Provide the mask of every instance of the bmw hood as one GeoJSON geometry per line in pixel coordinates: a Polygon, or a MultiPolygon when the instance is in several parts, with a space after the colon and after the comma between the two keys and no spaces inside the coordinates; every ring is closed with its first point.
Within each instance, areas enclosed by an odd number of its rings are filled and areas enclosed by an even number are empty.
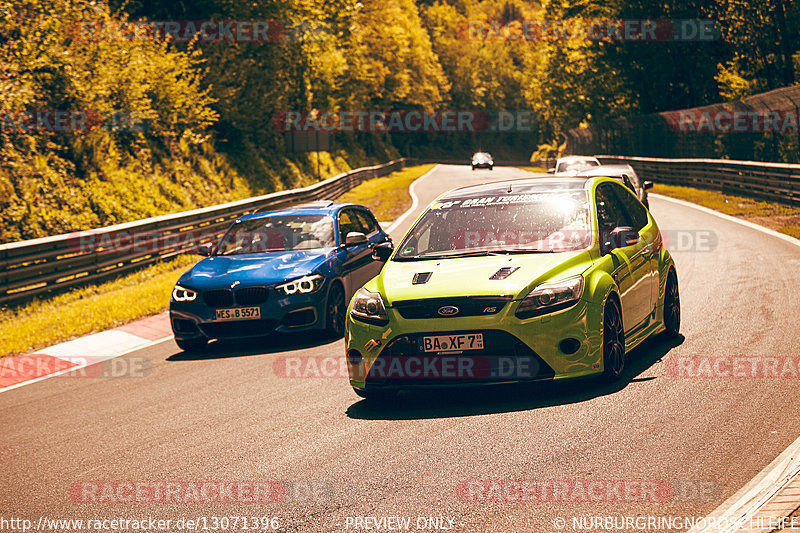
{"type": "Polygon", "coordinates": [[[590,265],[592,260],[588,250],[573,252],[517,254],[418,261],[388,261],[381,274],[368,288],[377,283],[377,288],[389,303],[401,300],[455,296],[474,296],[507,295],[521,298],[534,286],[547,281],[558,281],[584,272],[590,265]]]}
{"type": "Polygon", "coordinates": [[[270,285],[309,274],[322,265],[331,249],[290,251],[224,256],[212,256],[202,260],[180,277],[179,282],[191,288],[200,290],[227,287],[238,281],[242,286],[263,285],[270,285]]]}

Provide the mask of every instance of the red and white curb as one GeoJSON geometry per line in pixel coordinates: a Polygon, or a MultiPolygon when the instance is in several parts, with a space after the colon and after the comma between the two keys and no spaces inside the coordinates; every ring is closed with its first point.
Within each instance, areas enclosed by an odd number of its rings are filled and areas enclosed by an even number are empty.
{"type": "Polygon", "coordinates": [[[0,393],[60,375],[69,374],[81,369],[119,357],[148,346],[172,338],[168,311],[157,315],[116,328],[45,348],[32,353],[14,357],[0,358],[0,393]]]}

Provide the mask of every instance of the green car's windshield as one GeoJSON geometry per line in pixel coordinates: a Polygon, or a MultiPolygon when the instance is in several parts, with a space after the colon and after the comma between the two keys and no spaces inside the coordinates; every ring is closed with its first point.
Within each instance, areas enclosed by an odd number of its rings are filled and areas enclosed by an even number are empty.
{"type": "Polygon", "coordinates": [[[516,253],[538,253],[582,250],[590,246],[592,240],[588,194],[584,189],[574,190],[537,190],[499,196],[449,198],[432,206],[405,237],[393,260],[403,261],[516,253]]]}
{"type": "Polygon", "coordinates": [[[227,233],[219,246],[216,255],[231,255],[331,247],[335,245],[334,236],[334,226],[332,217],[325,215],[294,215],[290,216],[277,216],[248,220],[238,223],[227,233]]]}

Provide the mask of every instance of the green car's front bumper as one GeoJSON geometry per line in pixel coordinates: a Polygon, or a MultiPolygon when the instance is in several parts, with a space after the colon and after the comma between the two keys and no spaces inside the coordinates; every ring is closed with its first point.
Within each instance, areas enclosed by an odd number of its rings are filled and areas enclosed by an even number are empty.
{"type": "MultiPolygon", "coordinates": [[[[350,385],[358,390],[395,389],[480,385],[575,378],[598,374],[602,371],[602,307],[583,300],[566,309],[536,317],[521,319],[514,315],[520,301],[506,301],[495,313],[481,315],[427,318],[404,318],[397,307],[387,306],[388,321],[386,325],[369,324],[354,318],[349,312],[345,335],[350,385]],[[430,352],[422,351],[419,338],[429,336],[474,335],[478,333],[483,335],[483,349],[430,352]]],[[[424,308],[427,300],[420,300],[417,305],[424,308]]],[[[427,305],[440,306],[442,301],[438,300],[427,305]]]]}

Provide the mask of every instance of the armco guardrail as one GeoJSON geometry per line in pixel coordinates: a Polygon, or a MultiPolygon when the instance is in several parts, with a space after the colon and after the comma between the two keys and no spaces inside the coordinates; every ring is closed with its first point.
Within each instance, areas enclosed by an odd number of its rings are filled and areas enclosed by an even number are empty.
{"type": "Polygon", "coordinates": [[[129,270],[189,251],[201,243],[214,241],[221,237],[232,221],[243,214],[265,208],[276,209],[303,202],[322,199],[333,199],[366,180],[385,175],[405,167],[408,159],[400,159],[385,164],[353,170],[304,188],[289,190],[206,208],[151,218],[124,224],[44,238],[0,245],[0,305],[21,302],[46,292],[89,282],[95,282],[129,270]]]}
{"type": "Polygon", "coordinates": [[[604,164],[615,164],[628,163],[633,167],[641,179],[665,184],[686,186],[717,191],[728,194],[752,198],[769,200],[793,206],[800,206],[800,165],[775,163],[712,159],[665,159],[642,157],[610,156],[601,155],[596,157],[604,164]]]}

